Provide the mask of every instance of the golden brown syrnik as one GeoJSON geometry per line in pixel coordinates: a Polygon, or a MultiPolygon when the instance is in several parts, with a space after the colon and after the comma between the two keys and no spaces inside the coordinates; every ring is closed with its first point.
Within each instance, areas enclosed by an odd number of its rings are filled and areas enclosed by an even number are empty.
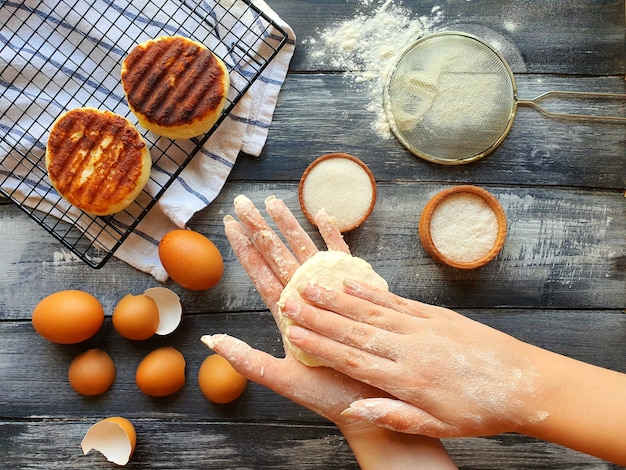
{"type": "Polygon", "coordinates": [[[224,107],[230,85],[230,78],[224,63],[205,46],[197,42],[181,36],[166,36],[144,42],[136,46],[125,59],[122,65],[121,76],[123,86],[130,109],[136,116],[141,126],[159,135],[174,139],[194,137],[207,132],[219,118],[224,107]]]}
{"type": "Polygon", "coordinates": [[[61,196],[75,206],[86,212],[96,215],[108,215],[121,211],[131,204],[144,187],[149,177],[152,163],[148,147],[136,128],[125,118],[109,111],[104,111],[93,108],[85,107],[71,110],[63,114],[53,123],[47,143],[45,158],[48,174],[53,186],[61,196]]]}

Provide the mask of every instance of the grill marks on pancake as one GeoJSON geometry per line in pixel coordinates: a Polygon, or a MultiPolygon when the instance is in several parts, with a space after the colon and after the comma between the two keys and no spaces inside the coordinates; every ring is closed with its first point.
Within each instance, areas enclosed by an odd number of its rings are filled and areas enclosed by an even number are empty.
{"type": "Polygon", "coordinates": [[[171,38],[154,42],[148,47],[136,47],[125,60],[124,80],[125,90],[130,104],[137,111],[147,116],[150,121],[162,126],[175,126],[189,123],[202,118],[218,108],[226,91],[223,82],[224,73],[212,52],[195,44],[191,41],[183,38],[171,38]]]}
{"type": "Polygon", "coordinates": [[[47,144],[51,157],[48,163],[48,171],[56,189],[71,203],[87,211],[98,212],[122,200],[134,190],[142,170],[142,160],[145,143],[122,117],[109,112],[100,113],[94,110],[77,109],[70,112],[57,122],[55,130],[51,134],[47,144]]]}

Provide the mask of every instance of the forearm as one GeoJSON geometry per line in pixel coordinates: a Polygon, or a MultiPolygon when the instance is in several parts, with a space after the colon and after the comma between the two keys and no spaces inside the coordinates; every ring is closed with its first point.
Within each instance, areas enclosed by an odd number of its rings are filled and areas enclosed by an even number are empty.
{"type": "Polygon", "coordinates": [[[545,412],[545,419],[529,423],[520,430],[525,434],[562,445],[622,465],[626,465],[626,375],[588,364],[563,356],[537,348],[531,347],[530,356],[540,372],[540,386],[533,412],[545,412]]]}
{"type": "Polygon", "coordinates": [[[419,469],[448,470],[457,468],[450,458],[440,440],[418,435],[399,433],[363,423],[354,423],[340,428],[351,448],[362,470],[386,468],[392,468],[396,470],[408,469],[413,470],[419,469]]]}

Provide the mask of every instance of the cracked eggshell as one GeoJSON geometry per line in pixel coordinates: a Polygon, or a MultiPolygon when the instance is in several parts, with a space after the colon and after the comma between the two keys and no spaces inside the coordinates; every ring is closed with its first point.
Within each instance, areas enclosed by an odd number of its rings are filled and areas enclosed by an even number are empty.
{"type": "Polygon", "coordinates": [[[136,433],[133,424],[125,418],[121,417],[111,417],[99,421],[90,427],[83,439],[81,445],[84,455],[88,454],[91,450],[95,450],[99,452],[109,461],[119,465],[126,465],[130,459],[134,450],[136,443],[136,433]]]}
{"type": "Polygon", "coordinates": [[[177,328],[181,321],[182,317],[182,307],[179,296],[174,292],[164,287],[155,287],[146,290],[144,294],[153,299],[157,306],[159,313],[159,325],[156,331],[157,335],[166,335],[171,333],[177,328]]]}

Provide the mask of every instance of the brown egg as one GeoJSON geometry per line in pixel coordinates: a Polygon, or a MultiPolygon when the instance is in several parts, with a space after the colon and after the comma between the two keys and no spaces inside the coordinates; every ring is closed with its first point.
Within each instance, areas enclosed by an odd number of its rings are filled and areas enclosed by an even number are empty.
{"type": "Polygon", "coordinates": [[[171,278],[181,286],[191,290],[204,290],[214,287],[220,280],[224,271],[223,259],[217,247],[207,238],[198,232],[180,229],[168,232],[160,242],[158,250],[162,265],[171,278]]]}
{"type": "Polygon", "coordinates": [[[172,347],[161,347],[151,352],[142,360],[137,369],[135,377],[136,383],[140,390],[147,395],[157,397],[166,396],[174,393],[182,389],[185,383],[185,369],[186,363],[184,357],[179,351],[172,347]]]}
{"type": "Polygon", "coordinates": [[[91,349],[79,354],[72,360],[68,369],[68,379],[70,384],[75,391],[81,395],[92,396],[101,394],[108,390],[115,380],[116,374],[116,368],[113,361],[107,352],[100,349],[91,349]]]}
{"type": "Polygon", "coordinates": [[[100,328],[104,321],[104,309],[98,300],[90,294],[79,290],[64,290],[52,294],[41,300],[32,312],[32,322],[35,329],[41,336],[53,342],[63,344],[70,344],[82,342],[93,336],[100,328]]]}
{"type": "Polygon", "coordinates": [[[150,297],[144,294],[136,295],[128,294],[119,301],[114,310],[112,316],[112,322],[115,329],[120,335],[128,339],[135,340],[144,340],[153,336],[156,332],[159,326],[159,311],[156,302],[150,297]]]}
{"type": "Polygon", "coordinates": [[[242,394],[246,387],[247,383],[247,379],[241,374],[234,369],[227,359],[217,354],[209,356],[205,359],[200,367],[198,374],[198,381],[200,389],[207,399],[219,404],[223,404],[231,402],[235,400],[242,394]]]}

